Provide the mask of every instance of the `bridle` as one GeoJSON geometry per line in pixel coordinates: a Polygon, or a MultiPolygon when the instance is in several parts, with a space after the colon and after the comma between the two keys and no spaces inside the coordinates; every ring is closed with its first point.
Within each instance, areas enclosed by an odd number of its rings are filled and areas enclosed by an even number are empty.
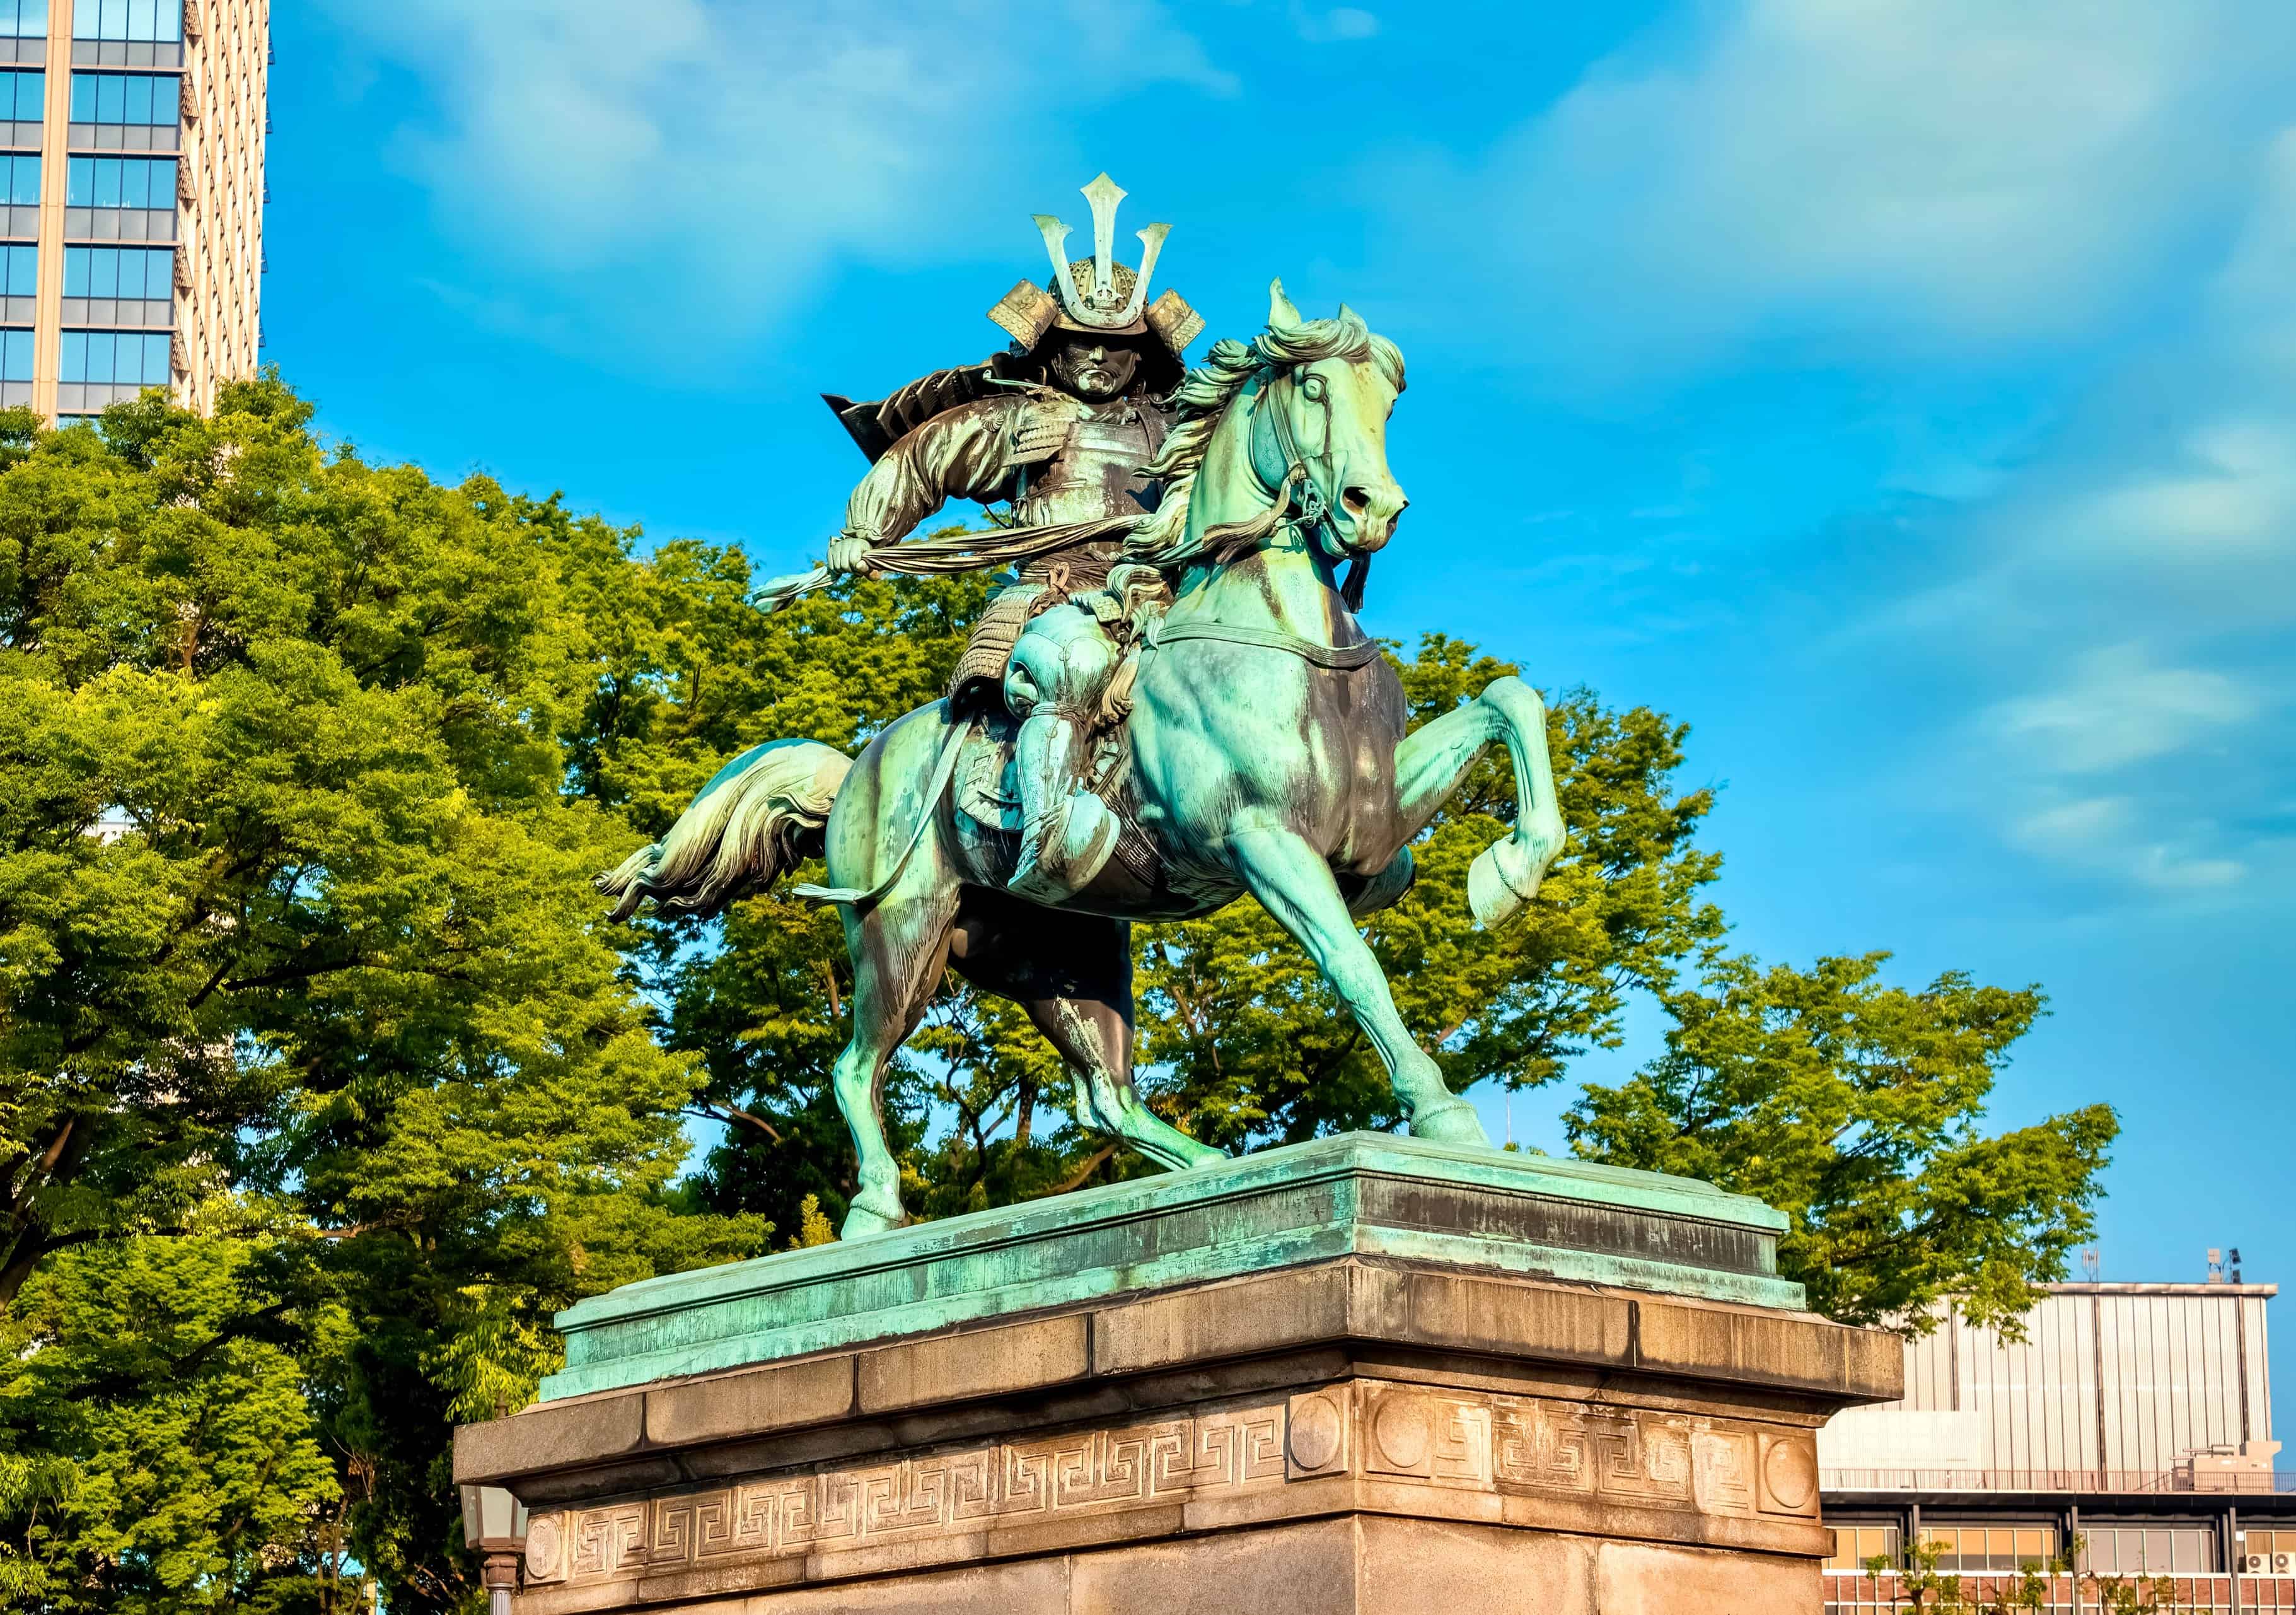
{"type": "MultiPolygon", "coordinates": [[[[1349,555],[1349,570],[1339,591],[1349,613],[1361,608],[1369,556],[1350,551],[1332,517],[1330,499],[1311,469],[1311,459],[1328,466],[1331,433],[1331,401],[1300,388],[1297,366],[1286,367],[1281,377],[1270,372],[1250,396],[1255,441],[1247,457],[1255,483],[1271,503],[1260,517],[1236,525],[1252,537],[1262,539],[1280,525],[1292,525],[1314,547],[1319,533],[1329,534],[1332,549],[1349,555]],[[1313,457],[1301,451],[1286,413],[1272,400],[1275,383],[1288,378],[1297,394],[1324,410],[1323,445],[1313,457]],[[1256,437],[1261,417],[1267,418],[1285,471],[1273,486],[1260,472],[1256,437]],[[1296,515],[1292,513],[1295,490],[1303,489],[1296,515]]],[[[1147,628],[1143,656],[1154,654],[1162,645],[1186,640],[1217,641],[1279,650],[1330,671],[1350,672],[1368,665],[1380,657],[1379,641],[1369,638],[1344,647],[1326,646],[1280,630],[1211,622],[1189,621],[1175,624],[1159,616],[1147,628]]]]}
{"type": "Polygon", "coordinates": [[[1333,556],[1346,555],[1349,567],[1341,586],[1341,597],[1351,612],[1361,608],[1369,565],[1369,555],[1352,550],[1333,518],[1332,499],[1315,472],[1318,466],[1329,476],[1332,409],[1327,392],[1309,392],[1300,383],[1303,366],[1284,366],[1280,376],[1272,375],[1255,400],[1255,419],[1267,418],[1285,472],[1273,487],[1259,472],[1257,454],[1250,457],[1254,479],[1270,501],[1274,523],[1288,523],[1299,531],[1304,541],[1333,556]],[[1293,395],[1322,411],[1321,445],[1313,457],[1302,451],[1292,428],[1289,412],[1274,397],[1277,380],[1287,381],[1293,395]],[[1287,515],[1298,489],[1297,515],[1287,515]]]}

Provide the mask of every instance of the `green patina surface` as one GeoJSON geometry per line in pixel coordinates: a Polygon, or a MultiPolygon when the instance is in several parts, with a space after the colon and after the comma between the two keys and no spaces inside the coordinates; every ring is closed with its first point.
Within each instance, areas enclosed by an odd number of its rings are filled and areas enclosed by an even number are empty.
{"type": "Polygon", "coordinates": [[[1785,1308],[1802,1306],[1802,1287],[1775,1275],[1775,1244],[1786,1219],[1759,1201],[1692,1179],[1359,1132],[1157,1176],[627,1286],[559,1314],[568,1365],[542,1384],[544,1400],[771,1361],[994,1317],[1356,1255],[1386,1256],[1785,1308]]]}

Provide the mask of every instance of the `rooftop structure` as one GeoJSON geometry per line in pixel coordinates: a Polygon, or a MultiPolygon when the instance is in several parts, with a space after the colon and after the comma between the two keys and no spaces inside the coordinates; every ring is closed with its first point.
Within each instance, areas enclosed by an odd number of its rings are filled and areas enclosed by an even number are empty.
{"type": "MultiPolygon", "coordinates": [[[[2077,1570],[2099,1578],[2169,1575],[2178,1582],[2178,1609],[2296,1608],[2296,1477],[2275,1473],[2265,1310],[2276,1285],[2211,1283],[2079,1283],[2053,1286],[2025,1320],[2021,1339],[1949,1317],[1905,1347],[1906,1394],[1902,1400],[1838,1414],[1818,1439],[1826,1517],[1837,1537],[1827,1606],[1840,1615],[1891,1605],[1893,1578],[1866,1576],[1858,1567],[1878,1554],[1902,1562],[1913,1543],[1935,1547],[1940,1570],[1995,1577],[2062,1557],[2078,1537],[2077,1570]]],[[[2096,1607],[2096,1585],[2062,1574],[2051,1578],[2051,1608],[2096,1607]]]]}

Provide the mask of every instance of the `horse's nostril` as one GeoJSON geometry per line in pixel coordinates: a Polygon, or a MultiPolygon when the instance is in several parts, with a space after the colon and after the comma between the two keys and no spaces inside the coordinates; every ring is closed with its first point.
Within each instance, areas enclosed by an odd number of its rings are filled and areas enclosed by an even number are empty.
{"type": "Polygon", "coordinates": [[[1342,505],[1351,516],[1361,517],[1368,509],[1370,502],[1369,497],[1365,490],[1357,486],[1348,486],[1342,493],[1342,505]]]}

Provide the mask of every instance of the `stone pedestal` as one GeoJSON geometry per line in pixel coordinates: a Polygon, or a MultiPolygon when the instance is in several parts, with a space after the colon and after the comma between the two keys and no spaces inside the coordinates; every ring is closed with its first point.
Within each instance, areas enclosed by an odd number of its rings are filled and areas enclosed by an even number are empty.
{"type": "Polygon", "coordinates": [[[1775,1213],[1699,1183],[1568,1162],[1352,1134],[1172,1175],[628,1287],[564,1314],[569,1365],[524,1413],[458,1431],[456,1479],[511,1489],[529,1506],[521,1615],[649,1609],[777,1615],[848,1611],[1040,1615],[1523,1611],[1775,1615],[1817,1609],[1820,1529],[1814,1429],[1841,1406],[1898,1396],[1902,1354],[1895,1339],[1816,1319],[1775,1272],[1775,1213]]]}

